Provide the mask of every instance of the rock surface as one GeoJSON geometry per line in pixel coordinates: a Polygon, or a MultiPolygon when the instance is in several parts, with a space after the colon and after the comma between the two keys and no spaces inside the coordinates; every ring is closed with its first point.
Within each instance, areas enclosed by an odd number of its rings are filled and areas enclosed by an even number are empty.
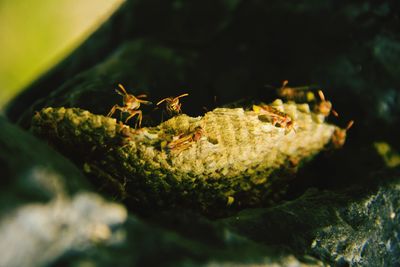
{"type": "Polygon", "coordinates": [[[333,191],[308,190],[305,194],[296,199],[269,209],[250,210],[239,213],[236,217],[223,220],[223,224],[233,231],[264,244],[269,245],[287,245],[299,253],[306,253],[314,256],[334,266],[396,266],[400,264],[399,256],[399,239],[400,229],[398,224],[400,208],[400,177],[398,171],[393,173],[375,173],[375,177],[381,180],[377,183],[366,186],[354,186],[345,190],[333,191]]]}
{"type": "Polygon", "coordinates": [[[6,122],[4,118],[0,118],[0,170],[2,181],[0,204],[0,266],[44,266],[53,262],[61,256],[76,251],[87,251],[89,247],[115,240],[116,228],[126,220],[127,213],[125,208],[121,205],[108,202],[98,195],[88,192],[88,184],[78,170],[66,159],[35,138],[6,122]]]}

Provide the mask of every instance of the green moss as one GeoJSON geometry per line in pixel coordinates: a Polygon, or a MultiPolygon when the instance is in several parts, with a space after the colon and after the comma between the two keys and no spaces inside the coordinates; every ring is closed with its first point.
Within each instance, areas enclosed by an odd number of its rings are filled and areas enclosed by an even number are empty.
{"type": "Polygon", "coordinates": [[[92,114],[84,110],[73,108],[45,108],[34,116],[32,126],[33,131],[51,142],[85,166],[84,171],[106,185],[111,185],[115,196],[129,199],[142,206],[185,206],[202,210],[206,212],[224,209],[233,209],[251,206],[265,205],[278,199],[287,186],[287,180],[293,176],[299,166],[310,159],[329,144],[336,127],[324,122],[324,117],[311,112],[308,106],[304,104],[287,103],[277,100],[270,105],[288,114],[295,122],[294,130],[273,126],[270,122],[261,120],[256,112],[242,109],[217,108],[201,117],[192,118],[184,114],[172,118],[155,127],[134,130],[112,118],[92,114]]]}

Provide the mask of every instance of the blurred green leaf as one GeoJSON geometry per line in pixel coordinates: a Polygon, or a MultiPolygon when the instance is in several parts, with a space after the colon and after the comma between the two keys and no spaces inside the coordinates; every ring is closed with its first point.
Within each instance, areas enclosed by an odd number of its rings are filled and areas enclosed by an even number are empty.
{"type": "Polygon", "coordinates": [[[104,21],[122,4],[123,0],[62,0],[58,1],[46,0],[1,0],[0,5],[0,100],[0,109],[9,100],[41,74],[50,68],[66,56],[81,43],[104,21]]]}

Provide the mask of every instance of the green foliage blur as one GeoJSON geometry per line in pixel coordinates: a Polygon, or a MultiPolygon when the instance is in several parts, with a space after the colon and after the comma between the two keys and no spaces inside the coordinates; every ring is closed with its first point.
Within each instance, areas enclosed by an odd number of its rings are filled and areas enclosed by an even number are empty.
{"type": "Polygon", "coordinates": [[[65,57],[82,42],[124,1],[122,0],[5,0],[0,0],[0,109],[21,90],[65,57]]]}

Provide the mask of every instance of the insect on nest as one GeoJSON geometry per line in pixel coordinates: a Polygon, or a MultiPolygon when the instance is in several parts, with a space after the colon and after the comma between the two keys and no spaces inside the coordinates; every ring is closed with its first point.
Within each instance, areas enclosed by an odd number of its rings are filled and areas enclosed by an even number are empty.
{"type": "Polygon", "coordinates": [[[315,101],[315,96],[313,92],[311,90],[310,86],[306,86],[292,87],[287,86],[289,82],[287,81],[289,80],[285,80],[280,88],[277,89],[277,95],[282,98],[293,101],[298,102],[310,102],[315,101]]]}
{"type": "Polygon", "coordinates": [[[132,118],[137,115],[138,116],[137,121],[135,126],[136,128],[141,127],[142,117],[142,112],[143,111],[139,110],[141,104],[153,104],[149,101],[141,99],[147,97],[147,95],[143,94],[136,96],[127,93],[126,89],[121,84],[117,84],[120,90],[116,89],[115,91],[120,95],[123,96],[123,106],[119,106],[118,104],[114,105],[110,111],[106,116],[110,117],[117,111],[115,110],[119,110],[124,113],[129,113],[129,116],[126,118],[125,123],[126,123],[132,118]]]}
{"type": "Polygon", "coordinates": [[[354,124],[354,121],[352,120],[350,121],[349,121],[345,129],[336,128],[332,136],[332,143],[334,148],[337,149],[342,148],[346,140],[347,132],[354,124]]]}
{"type": "Polygon", "coordinates": [[[337,112],[332,108],[332,104],[330,101],[326,100],[322,90],[318,90],[318,94],[320,98],[321,101],[317,104],[316,104],[314,108],[315,112],[319,113],[325,116],[325,117],[329,116],[331,112],[336,117],[338,117],[339,116],[337,112]]]}
{"type": "Polygon", "coordinates": [[[313,102],[315,103],[314,107],[314,111],[327,117],[332,113],[336,117],[338,117],[338,113],[333,109],[331,101],[326,100],[324,94],[322,90],[317,90],[319,101],[317,101],[315,94],[310,86],[290,87],[288,85],[288,80],[285,80],[280,88],[277,89],[277,93],[279,97],[289,100],[297,102],[313,102]]]}
{"type": "Polygon", "coordinates": [[[196,142],[202,138],[205,134],[204,130],[199,126],[194,129],[194,131],[186,134],[181,134],[177,136],[176,135],[172,141],[168,143],[167,148],[172,152],[177,154],[188,148],[195,142],[196,142]]]}
{"type": "Polygon", "coordinates": [[[169,116],[173,116],[181,113],[181,104],[179,99],[181,98],[189,95],[187,92],[176,97],[171,97],[165,98],[161,100],[157,103],[157,106],[164,102],[166,102],[166,106],[165,107],[167,112],[169,116]]]}
{"type": "Polygon", "coordinates": [[[282,127],[286,129],[288,131],[295,130],[294,126],[295,126],[293,119],[287,114],[278,110],[278,109],[268,105],[253,105],[253,111],[258,114],[260,119],[270,121],[273,126],[278,127],[282,127]]]}

